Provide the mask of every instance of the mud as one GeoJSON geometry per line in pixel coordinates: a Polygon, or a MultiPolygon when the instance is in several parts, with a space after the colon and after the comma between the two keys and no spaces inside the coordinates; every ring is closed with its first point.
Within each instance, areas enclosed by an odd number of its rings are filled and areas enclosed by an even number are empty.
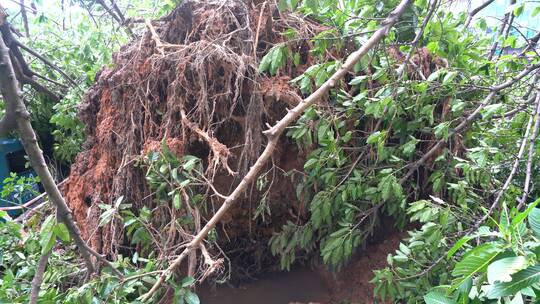
{"type": "Polygon", "coordinates": [[[375,286],[370,282],[373,277],[373,270],[383,268],[386,264],[387,255],[394,252],[398,247],[402,235],[397,232],[390,232],[364,250],[360,251],[342,270],[337,273],[330,272],[324,266],[306,267],[297,267],[288,272],[278,272],[261,275],[251,282],[238,286],[226,285],[215,287],[204,285],[198,290],[202,303],[209,304],[246,304],[257,303],[264,304],[293,303],[297,304],[306,303],[334,304],[345,303],[372,304],[376,302],[373,292],[375,286]]]}

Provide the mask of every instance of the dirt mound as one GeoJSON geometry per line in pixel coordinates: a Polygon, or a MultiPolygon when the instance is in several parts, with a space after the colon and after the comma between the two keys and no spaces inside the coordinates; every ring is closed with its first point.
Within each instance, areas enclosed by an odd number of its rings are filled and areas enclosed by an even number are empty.
{"type": "MultiPolygon", "coordinates": [[[[202,159],[205,179],[213,184],[218,193],[227,194],[237,183],[258,155],[265,141],[261,134],[266,123],[272,123],[281,118],[300,98],[285,76],[266,78],[258,74],[257,64],[270,47],[286,39],[279,34],[286,28],[295,28],[300,38],[318,30],[315,26],[293,15],[280,13],[272,5],[227,1],[185,1],[169,15],[160,20],[146,23],[147,31],[115,54],[113,67],[103,69],[96,78],[96,82],[87,94],[80,109],[80,118],[86,126],[87,141],[72,168],[65,194],[84,238],[88,240],[92,247],[108,255],[114,256],[123,250],[135,249],[125,239],[123,226],[115,219],[103,227],[98,227],[99,218],[103,211],[99,204],[111,204],[119,197],[124,196],[124,202],[132,204],[132,211],[136,213],[144,206],[152,210],[152,224],[158,232],[167,227],[170,235],[164,237],[155,249],[159,257],[173,255],[187,235],[168,224],[185,214],[186,210],[171,208],[171,204],[157,204],[145,176],[145,168],[139,165],[141,158],[149,152],[159,150],[163,141],[177,157],[192,155],[202,159]]],[[[240,248],[248,255],[265,247],[268,239],[275,230],[280,228],[297,204],[294,189],[283,173],[303,167],[295,145],[283,138],[266,175],[271,179],[263,189],[253,188],[221,224],[218,230],[219,239],[226,240],[225,251],[240,248]],[[273,212],[263,220],[251,221],[263,193],[269,193],[265,199],[273,212]]],[[[206,185],[199,185],[198,192],[205,193],[204,204],[208,210],[215,210],[223,201],[206,185]]],[[[285,73],[292,76],[300,74],[302,68],[286,67],[285,73]]],[[[296,48],[309,50],[307,39],[298,39],[296,48]]],[[[211,211],[201,211],[201,218],[193,230],[211,215],[211,211]]],[[[303,54],[302,66],[307,65],[307,54],[303,54]]]]}

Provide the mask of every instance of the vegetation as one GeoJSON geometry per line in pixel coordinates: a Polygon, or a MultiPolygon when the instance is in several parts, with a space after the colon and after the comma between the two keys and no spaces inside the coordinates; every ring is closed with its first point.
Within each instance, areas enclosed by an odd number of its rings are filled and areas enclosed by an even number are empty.
{"type": "MultiPolygon", "coordinates": [[[[495,1],[468,8],[462,1],[284,0],[274,2],[203,3],[159,1],[77,1],[56,3],[19,1],[0,9],[4,58],[0,58],[3,113],[15,122],[0,122],[0,133],[20,137],[51,203],[17,222],[0,212],[0,301],[14,303],[139,303],[170,299],[175,303],[200,303],[194,287],[206,280],[225,282],[235,271],[234,255],[223,248],[262,240],[269,247],[261,254],[285,270],[305,261],[319,260],[331,271],[340,271],[366,249],[377,232],[405,231],[396,250],[388,255],[386,268],[373,269],[373,298],[398,303],[534,303],[540,291],[540,200],[538,170],[540,115],[540,57],[537,53],[540,29],[522,22],[540,14],[540,5],[533,1],[511,0],[501,16],[490,18],[481,13],[495,1]],[[70,182],[83,180],[80,167],[101,166],[84,160],[107,146],[104,142],[125,144],[125,155],[108,157],[104,164],[122,180],[99,175],[110,185],[88,185],[99,193],[82,207],[69,200],[71,191],[84,191],[81,184],[70,184],[65,203],[47,167],[74,165],[70,182]],[[130,121],[132,129],[112,130],[109,139],[96,121],[118,120],[118,113],[130,121]],[[9,66],[23,95],[10,94],[9,66]],[[91,235],[82,225],[80,213],[97,228],[91,235]],[[113,244],[95,243],[95,233],[108,237],[113,244]],[[32,124],[24,125],[20,108],[29,111],[32,124]],[[280,84],[279,92],[266,93],[266,83],[280,84]],[[287,155],[301,164],[283,169],[287,155]],[[31,138],[36,133],[49,163],[31,138]],[[87,107],[83,112],[85,127],[76,113],[81,104],[87,107]],[[274,193],[279,193],[295,202],[276,201],[274,193]],[[248,200],[249,212],[235,210],[248,200]],[[249,231],[236,231],[238,227],[249,221],[249,231]],[[234,226],[232,239],[227,233],[226,225],[234,226]],[[395,227],[383,227],[383,221],[390,219],[395,227]],[[146,92],[127,95],[143,87],[146,92]]],[[[27,191],[37,179],[13,175],[3,182],[2,198],[27,191]]]]}

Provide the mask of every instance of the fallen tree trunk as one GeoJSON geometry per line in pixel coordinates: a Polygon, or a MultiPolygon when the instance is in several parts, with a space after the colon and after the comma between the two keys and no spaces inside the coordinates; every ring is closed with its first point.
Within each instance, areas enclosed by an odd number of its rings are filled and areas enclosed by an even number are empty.
{"type": "Polygon", "coordinates": [[[242,180],[229,196],[225,200],[219,209],[181,253],[160,276],[151,289],[142,298],[143,301],[148,301],[165,281],[191,252],[197,249],[208,234],[228,211],[231,207],[247,189],[249,185],[255,181],[261,170],[266,163],[271,157],[276,147],[279,138],[286,128],[300,116],[310,106],[316,103],[328,93],[354,66],[354,65],[383,39],[410,3],[410,0],[403,0],[383,22],[380,27],[361,48],[350,55],[340,69],[325,82],[322,86],[292,109],[278,122],[272,127],[263,133],[268,137],[268,142],[264,150],[255,163],[249,170],[242,180]]]}

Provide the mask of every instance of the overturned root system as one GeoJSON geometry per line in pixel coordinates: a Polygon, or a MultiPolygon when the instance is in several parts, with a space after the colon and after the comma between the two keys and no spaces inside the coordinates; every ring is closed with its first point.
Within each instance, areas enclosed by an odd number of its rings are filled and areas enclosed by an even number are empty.
{"type": "MultiPolygon", "coordinates": [[[[256,69],[261,56],[275,43],[285,40],[279,33],[286,27],[296,26],[299,34],[308,36],[318,29],[292,15],[281,15],[275,7],[231,1],[186,1],[168,16],[160,20],[146,23],[145,34],[124,47],[115,55],[113,68],[105,68],[100,73],[95,84],[88,93],[80,110],[80,118],[86,125],[87,140],[84,151],[76,159],[65,193],[84,237],[89,240],[92,247],[108,255],[114,256],[125,249],[133,249],[125,239],[124,227],[115,219],[99,228],[100,204],[111,204],[119,197],[124,197],[124,202],[132,204],[132,210],[136,213],[144,207],[152,209],[152,230],[156,230],[154,250],[159,257],[166,258],[181,250],[181,244],[188,240],[221,203],[220,193],[228,193],[258,156],[265,140],[262,136],[263,125],[279,120],[290,107],[300,99],[297,91],[288,84],[289,77],[261,78],[256,69]],[[144,166],[139,165],[142,158],[150,152],[159,150],[163,141],[177,157],[192,155],[202,159],[204,184],[199,185],[198,193],[204,193],[204,210],[181,208],[177,210],[169,204],[159,204],[154,199],[154,193],[146,181],[144,166]],[[187,211],[196,222],[191,232],[176,224],[175,219],[181,218],[187,211]]],[[[269,181],[263,190],[254,188],[223,222],[217,233],[229,249],[238,239],[251,239],[252,251],[262,256],[256,242],[265,242],[297,208],[294,190],[283,173],[301,167],[295,146],[283,138],[280,146],[265,176],[269,181]],[[263,220],[251,221],[264,192],[264,202],[271,206],[272,213],[263,220]]],[[[208,269],[222,268],[224,260],[211,258],[209,253],[201,274],[208,275],[208,269]]],[[[308,42],[301,39],[298,43],[298,49],[308,42]]],[[[216,247],[209,252],[221,252],[216,247]]]]}

